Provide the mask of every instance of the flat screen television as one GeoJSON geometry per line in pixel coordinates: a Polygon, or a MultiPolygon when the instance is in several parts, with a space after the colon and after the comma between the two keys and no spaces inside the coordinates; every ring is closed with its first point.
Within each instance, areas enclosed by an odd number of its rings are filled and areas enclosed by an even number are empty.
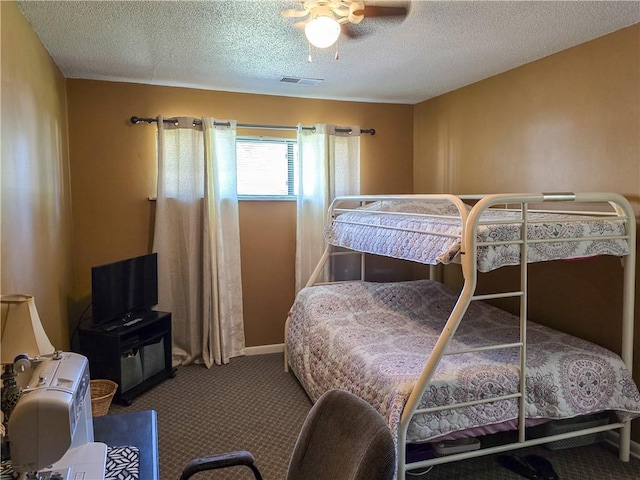
{"type": "Polygon", "coordinates": [[[120,319],[125,319],[143,314],[151,310],[158,302],[157,252],[104,265],[92,267],[92,318],[94,326],[120,319]]]}

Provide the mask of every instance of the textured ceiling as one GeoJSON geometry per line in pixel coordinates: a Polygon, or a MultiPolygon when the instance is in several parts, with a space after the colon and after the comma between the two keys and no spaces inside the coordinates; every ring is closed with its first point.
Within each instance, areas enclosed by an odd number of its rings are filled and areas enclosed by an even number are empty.
{"type": "Polygon", "coordinates": [[[275,0],[216,0],[200,1],[18,1],[20,8],[65,76],[69,78],[94,79],[301,97],[392,103],[414,104],[633,24],[640,22],[640,1],[436,1],[364,2],[369,5],[401,4],[409,6],[409,14],[404,20],[367,18],[356,28],[362,36],[356,39],[341,37],[338,43],[339,60],[334,60],[335,49],[321,50],[311,49],[312,63],[307,61],[309,47],[301,31],[293,27],[296,20],[280,17],[281,10],[298,6],[300,2],[275,0]],[[279,83],[282,76],[324,79],[318,86],[279,83]]]}

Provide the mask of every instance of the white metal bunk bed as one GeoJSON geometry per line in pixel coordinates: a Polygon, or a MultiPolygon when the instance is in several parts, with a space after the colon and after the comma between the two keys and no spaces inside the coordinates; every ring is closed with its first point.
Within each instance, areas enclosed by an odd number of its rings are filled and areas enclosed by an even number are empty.
{"type": "MultiPolygon", "coordinates": [[[[445,313],[445,322],[419,375],[409,387],[397,414],[398,478],[403,479],[406,471],[427,466],[590,434],[619,429],[619,457],[628,462],[630,451],[630,418],[640,415],[640,395],[632,380],[636,223],[632,208],[623,196],[609,193],[503,194],[480,196],[422,195],[336,197],[329,210],[329,221],[324,233],[329,244],[306,287],[319,285],[327,270],[327,262],[338,246],[360,252],[361,279],[365,278],[365,252],[431,264],[460,262],[465,284],[450,314],[445,313]],[[624,383],[631,402],[620,407],[618,411],[632,413],[613,423],[540,438],[526,438],[527,388],[526,382],[528,341],[527,295],[528,263],[548,260],[589,257],[599,255],[614,255],[622,258],[623,270],[621,368],[624,378],[614,383],[624,383]],[[450,410],[480,407],[502,401],[516,401],[518,438],[516,442],[458,454],[409,463],[405,459],[408,430],[414,418],[450,410]],[[518,350],[518,391],[465,402],[425,408],[421,402],[444,358],[477,353],[482,355],[513,348],[518,350]],[[520,299],[519,338],[513,341],[462,349],[452,339],[472,301],[516,297],[520,299]],[[478,271],[488,271],[503,265],[520,265],[520,288],[516,291],[477,295],[476,291],[478,271]],[[556,210],[558,201],[568,206],[564,211],[556,210]],[[363,241],[367,236],[376,239],[369,243],[363,241]],[[610,207],[607,212],[595,205],[610,207]],[[541,209],[549,201],[552,206],[541,209]]],[[[292,342],[290,332],[292,317],[290,313],[285,326],[285,369],[294,364],[291,354],[296,347],[292,342]]],[[[318,388],[330,389],[340,385],[339,381],[329,380],[328,384],[318,388]]],[[[298,364],[302,365],[304,354],[298,352],[298,364]]],[[[299,368],[293,370],[300,379],[304,374],[299,368]]]]}

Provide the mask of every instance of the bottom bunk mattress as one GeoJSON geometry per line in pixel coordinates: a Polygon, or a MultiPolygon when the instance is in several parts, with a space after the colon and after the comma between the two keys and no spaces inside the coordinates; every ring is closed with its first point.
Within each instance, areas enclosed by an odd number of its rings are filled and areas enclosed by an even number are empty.
{"type": "MultiPolygon", "coordinates": [[[[392,431],[396,436],[403,407],[423,368],[458,297],[451,289],[437,282],[420,280],[408,282],[386,283],[355,282],[308,287],[300,291],[292,307],[286,338],[286,347],[290,367],[314,402],[327,390],[337,388],[349,391],[368,401],[386,418],[392,431]]],[[[640,415],[640,394],[621,358],[605,348],[529,321],[527,331],[526,415],[533,423],[613,410],[622,422],[640,415]]],[[[443,357],[418,407],[425,408],[517,393],[519,385],[519,348],[510,348],[443,357]]],[[[416,415],[408,427],[407,442],[418,443],[456,435],[486,427],[488,432],[517,427],[518,399],[509,399],[468,407],[416,415]]],[[[519,317],[482,302],[472,302],[449,346],[450,351],[491,344],[519,342],[519,317]]]]}

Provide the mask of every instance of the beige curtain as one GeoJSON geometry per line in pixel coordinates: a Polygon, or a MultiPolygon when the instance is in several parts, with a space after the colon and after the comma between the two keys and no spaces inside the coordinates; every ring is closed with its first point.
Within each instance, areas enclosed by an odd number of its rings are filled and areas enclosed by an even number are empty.
{"type": "Polygon", "coordinates": [[[195,127],[193,118],[179,118],[177,125],[166,123],[158,116],[158,188],[154,237],[154,251],[158,252],[159,310],[172,312],[173,328],[173,364],[177,365],[198,362],[207,365],[228,363],[230,358],[244,354],[244,336],[240,266],[238,211],[236,188],[235,121],[217,121],[230,126],[217,126],[212,118],[201,119],[201,125],[195,127]]]}
{"type": "MultiPolygon", "coordinates": [[[[322,230],[327,220],[327,211],[331,201],[337,196],[360,194],[360,126],[342,127],[331,125],[318,124],[311,130],[303,129],[301,125],[298,126],[299,177],[299,189],[297,201],[297,227],[295,281],[296,293],[305,286],[323,253],[325,246],[322,230]]],[[[327,281],[332,272],[327,270],[319,281],[327,281]]]]}

